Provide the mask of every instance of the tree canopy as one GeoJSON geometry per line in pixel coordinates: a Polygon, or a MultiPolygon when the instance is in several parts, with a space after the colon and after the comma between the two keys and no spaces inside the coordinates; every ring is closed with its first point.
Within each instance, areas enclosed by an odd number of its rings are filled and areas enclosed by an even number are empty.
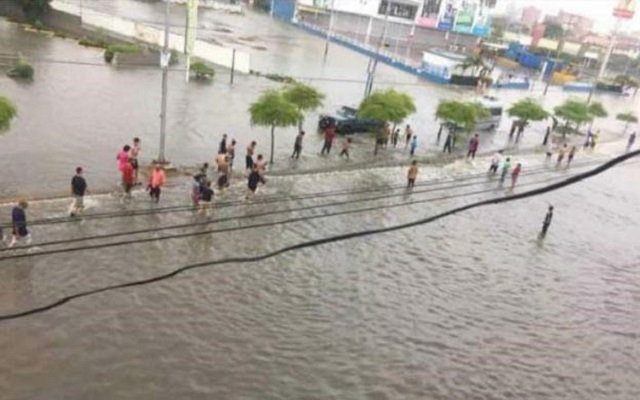
{"type": "Polygon", "coordinates": [[[507,112],[510,117],[514,117],[524,123],[531,121],[540,121],[545,119],[549,117],[549,114],[538,102],[531,98],[526,98],[513,104],[507,111],[507,112]]]}
{"type": "Polygon", "coordinates": [[[569,126],[569,123],[574,123],[579,126],[580,124],[593,121],[594,118],[606,117],[608,114],[602,103],[596,102],[591,103],[591,104],[573,99],[569,99],[561,105],[554,108],[554,112],[557,117],[564,120],[569,126]]]}
{"type": "Polygon", "coordinates": [[[629,75],[619,75],[614,78],[614,83],[627,87],[637,88],[640,87],[640,83],[636,78],[629,75]]]}
{"type": "Polygon", "coordinates": [[[601,102],[594,102],[588,105],[588,113],[594,117],[599,118],[606,118],[608,115],[608,113],[601,102]]]}
{"type": "Polygon", "coordinates": [[[561,24],[553,22],[549,22],[545,24],[545,29],[543,37],[545,38],[552,39],[561,39],[564,35],[564,29],[561,24]]]}
{"type": "Polygon", "coordinates": [[[14,104],[8,99],[6,97],[0,96],[0,131],[8,129],[10,126],[11,121],[17,114],[17,110],[14,104]]]}
{"type": "Polygon", "coordinates": [[[443,121],[444,123],[451,124],[462,127],[466,131],[470,131],[474,129],[476,124],[479,119],[490,117],[490,113],[482,104],[475,102],[464,102],[444,100],[439,103],[435,114],[436,118],[443,121]]]}
{"type": "Polygon", "coordinates": [[[473,76],[476,76],[481,78],[487,75],[491,72],[491,68],[489,68],[485,62],[484,58],[480,55],[467,56],[464,61],[456,66],[459,69],[464,73],[466,71],[470,69],[473,76]]]}
{"type": "Polygon", "coordinates": [[[283,94],[285,99],[296,106],[301,112],[312,111],[322,106],[325,96],[314,87],[301,83],[293,83],[285,88],[285,90],[283,94]]]}
{"type": "Polygon", "coordinates": [[[361,117],[383,122],[391,122],[395,124],[401,123],[410,115],[416,112],[416,107],[412,97],[404,93],[391,89],[380,91],[376,91],[362,101],[358,110],[358,115],[361,117]]]}

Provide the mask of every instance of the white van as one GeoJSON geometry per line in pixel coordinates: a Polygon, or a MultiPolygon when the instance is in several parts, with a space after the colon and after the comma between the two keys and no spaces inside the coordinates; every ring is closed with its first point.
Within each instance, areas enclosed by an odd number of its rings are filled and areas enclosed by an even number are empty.
{"type": "Polygon", "coordinates": [[[503,104],[495,97],[485,96],[477,100],[480,103],[486,108],[488,109],[491,115],[487,118],[478,120],[476,124],[476,130],[484,130],[484,131],[497,129],[501,123],[503,111],[503,104]]]}

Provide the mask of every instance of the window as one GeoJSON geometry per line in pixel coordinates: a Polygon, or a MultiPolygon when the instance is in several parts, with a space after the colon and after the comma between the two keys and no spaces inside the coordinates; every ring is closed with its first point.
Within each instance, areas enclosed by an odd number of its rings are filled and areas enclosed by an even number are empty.
{"type": "Polygon", "coordinates": [[[437,17],[439,13],[442,0],[424,0],[424,3],[422,13],[422,17],[425,18],[433,17],[435,18],[437,17]]]}
{"type": "Polygon", "coordinates": [[[394,17],[409,19],[414,19],[416,15],[418,7],[417,5],[413,5],[401,3],[394,1],[382,0],[379,9],[378,13],[381,15],[386,15],[387,11],[387,7],[389,7],[389,16],[394,17]]]}

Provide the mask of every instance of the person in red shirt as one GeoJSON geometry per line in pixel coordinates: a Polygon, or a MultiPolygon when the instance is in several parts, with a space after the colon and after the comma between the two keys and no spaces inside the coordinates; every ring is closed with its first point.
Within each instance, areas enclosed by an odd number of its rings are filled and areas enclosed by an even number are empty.
{"type": "Polygon", "coordinates": [[[135,170],[131,162],[131,159],[129,159],[128,162],[123,165],[122,172],[122,181],[124,193],[126,199],[131,199],[131,188],[135,185],[136,181],[136,177],[135,170]]]}
{"type": "Polygon", "coordinates": [[[479,135],[476,133],[471,139],[469,143],[469,147],[467,155],[467,158],[472,157],[470,158],[475,159],[475,156],[478,148],[479,142],[479,135]]]}
{"type": "Polygon", "coordinates": [[[323,147],[321,151],[321,155],[327,154],[327,156],[330,152],[332,145],[332,143],[334,139],[336,134],[335,127],[329,127],[325,129],[325,139],[323,147]]]}

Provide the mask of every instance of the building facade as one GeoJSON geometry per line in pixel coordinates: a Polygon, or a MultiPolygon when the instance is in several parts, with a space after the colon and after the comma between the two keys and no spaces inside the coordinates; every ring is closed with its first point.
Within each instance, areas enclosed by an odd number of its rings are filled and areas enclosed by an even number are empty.
{"type": "Polygon", "coordinates": [[[541,10],[534,6],[526,6],[522,11],[522,16],[521,21],[522,25],[526,26],[530,31],[535,27],[540,19],[542,14],[541,10]]]}

